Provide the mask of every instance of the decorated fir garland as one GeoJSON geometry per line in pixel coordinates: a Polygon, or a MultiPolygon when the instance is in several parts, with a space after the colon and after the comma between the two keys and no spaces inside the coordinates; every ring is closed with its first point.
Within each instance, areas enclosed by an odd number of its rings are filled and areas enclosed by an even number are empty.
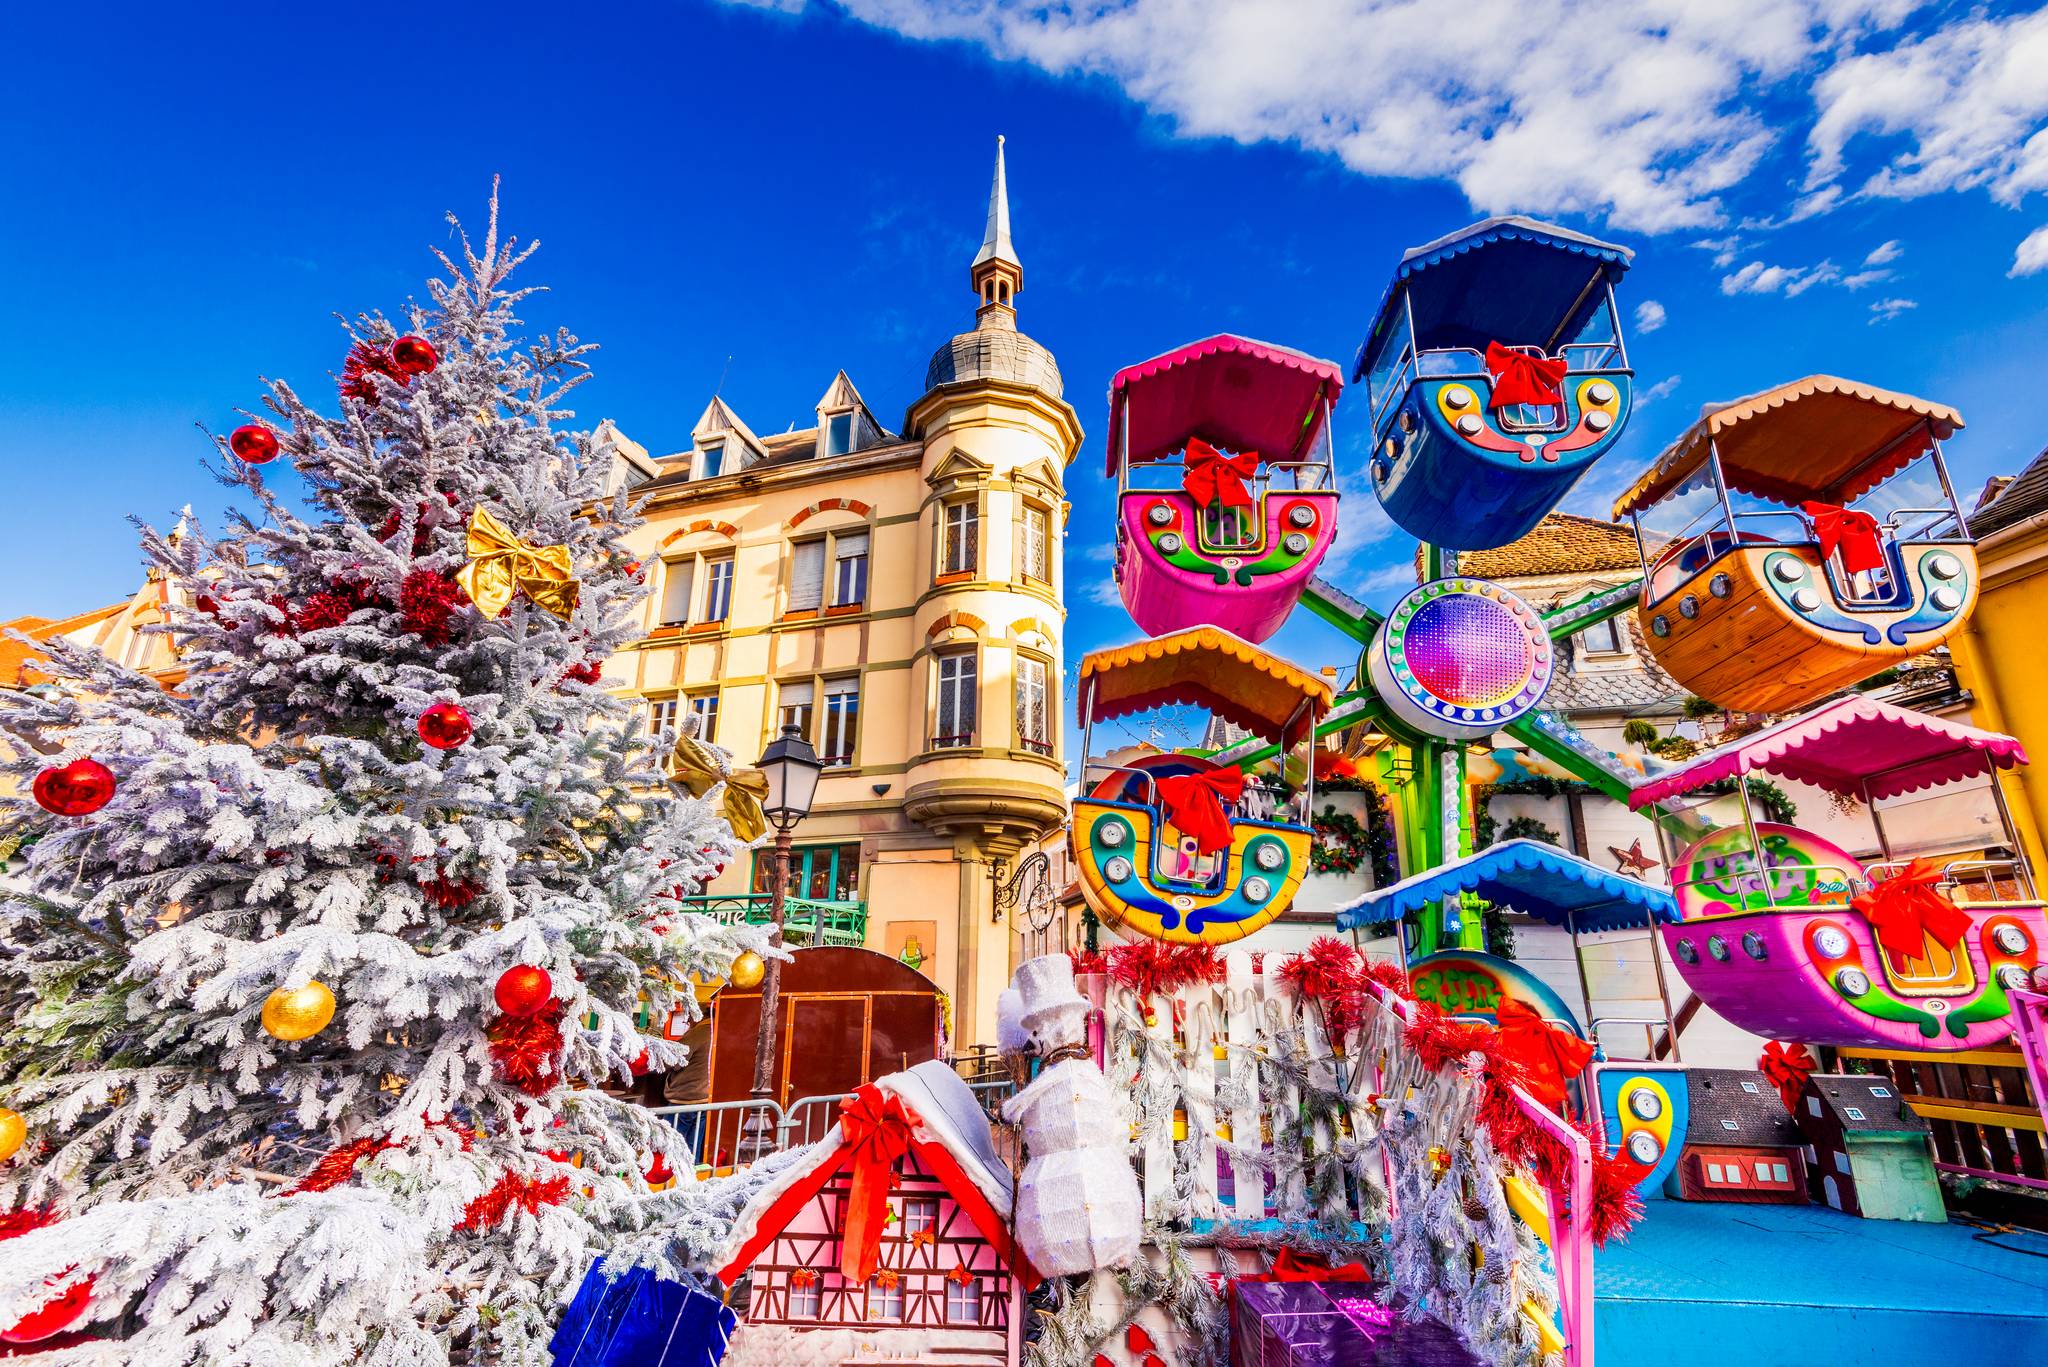
{"type": "Polygon", "coordinates": [[[1313,827],[1316,839],[1311,844],[1311,867],[1315,872],[1345,875],[1353,873],[1366,864],[1372,853],[1369,829],[1355,817],[1332,806],[1326,806],[1315,816],[1313,827]]]}

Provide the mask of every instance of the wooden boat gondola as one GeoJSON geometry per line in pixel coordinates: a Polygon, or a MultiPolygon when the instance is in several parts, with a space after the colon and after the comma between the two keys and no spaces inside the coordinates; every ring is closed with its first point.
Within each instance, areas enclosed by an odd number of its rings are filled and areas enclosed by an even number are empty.
{"type": "Polygon", "coordinates": [[[1941,644],[1964,625],[1977,597],[1975,550],[1941,456],[1940,442],[1964,425],[1959,413],[1943,405],[1819,374],[1706,411],[1614,506],[1616,519],[1633,518],[1646,572],[1637,616],[1658,663],[1690,690],[1729,709],[1773,713],[1801,707],[1941,644]],[[1923,459],[1941,487],[1931,506],[1895,506],[1930,500],[1910,492],[1914,479],[1894,480],[1923,459]],[[1659,530],[1655,514],[1670,509],[1665,521],[1684,524],[1659,530]]]}
{"type": "Polygon", "coordinates": [[[1373,436],[1370,470],[1374,490],[1393,522],[1423,541],[1459,550],[1503,546],[1530,532],[1613,442],[1627,423],[1633,381],[1612,290],[1632,258],[1630,250],[1527,218],[1499,216],[1405,253],[1359,353],[1351,379],[1367,381],[1373,436]]]}
{"type": "Polygon", "coordinates": [[[1330,413],[1344,384],[1339,366],[1282,347],[1221,334],[1119,371],[1111,385],[1107,473],[1119,483],[1116,576],[1125,606],[1142,629],[1156,635],[1210,623],[1251,641],[1265,640],[1283,623],[1335,538],[1338,496],[1330,458],[1330,413]]]}
{"type": "MultiPolygon", "coordinates": [[[[1071,844],[1084,900],[1104,924],[1169,942],[1229,943],[1268,924],[1285,910],[1309,867],[1311,828],[1288,811],[1268,811],[1270,797],[1250,787],[1235,799],[1216,798],[1227,824],[1227,841],[1204,841],[1173,786],[1226,772],[1199,756],[1173,755],[1160,764],[1120,765],[1084,760],[1082,795],[1072,803],[1071,844]]],[[[1086,756],[1094,724],[1168,705],[1192,705],[1286,746],[1305,740],[1333,700],[1328,684],[1216,627],[1200,627],[1121,648],[1090,653],[1081,664],[1079,695],[1086,756]]]]}

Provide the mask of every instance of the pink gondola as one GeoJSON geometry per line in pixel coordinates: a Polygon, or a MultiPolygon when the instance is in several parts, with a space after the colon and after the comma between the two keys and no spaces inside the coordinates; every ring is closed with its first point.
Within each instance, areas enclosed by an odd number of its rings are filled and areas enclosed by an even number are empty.
{"type": "Polygon", "coordinates": [[[1149,634],[1160,635],[1200,625],[1217,625],[1249,641],[1263,641],[1279,629],[1334,540],[1338,499],[1330,454],[1330,413],[1342,388],[1342,371],[1334,364],[1283,347],[1221,334],[1124,369],[1112,381],[1107,473],[1118,480],[1119,512],[1116,571],[1122,598],[1135,622],[1149,634]]]}

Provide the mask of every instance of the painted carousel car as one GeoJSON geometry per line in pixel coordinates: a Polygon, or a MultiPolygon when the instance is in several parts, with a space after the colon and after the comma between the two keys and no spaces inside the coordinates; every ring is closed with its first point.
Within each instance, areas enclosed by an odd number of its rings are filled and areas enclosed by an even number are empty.
{"type": "Polygon", "coordinates": [[[1633,381],[1612,288],[1630,265],[1630,250],[1524,217],[1492,218],[1405,253],[1377,312],[1351,377],[1367,381],[1374,443],[1369,468],[1375,492],[1392,521],[1422,541],[1456,549],[1484,549],[1508,544],[1531,531],[1618,436],[1627,421],[1633,381]]]}
{"type": "Polygon", "coordinates": [[[1829,376],[1813,376],[1705,412],[1616,504],[1614,517],[1634,519],[1646,573],[1637,614],[1657,662],[1690,690],[1728,709],[1760,712],[1794,710],[1941,644],[1964,625],[1978,594],[1975,552],[1942,458],[1940,443],[1964,425],[1959,413],[1943,405],[1829,376]]]}
{"type": "Polygon", "coordinates": [[[1330,414],[1344,383],[1338,366],[1282,347],[1221,334],[1119,371],[1112,381],[1107,473],[1118,481],[1119,509],[1116,573],[1124,603],[1140,628],[1153,635],[1209,623],[1256,642],[1278,630],[1334,540],[1338,497],[1330,457],[1330,414]]]}
{"type": "Polygon", "coordinates": [[[1996,770],[2024,764],[2025,752],[2018,740],[1860,697],[1848,697],[1715,750],[1637,787],[1629,804],[1661,809],[1660,831],[1698,822],[1679,798],[1732,793],[1742,821],[1693,834],[1669,860],[1681,920],[1658,928],[1665,948],[1701,1002],[1740,1028],[1774,1039],[1846,1047],[1951,1051],[1981,1048],[2005,1038],[2015,1029],[2010,992],[2043,984],[2044,909],[2003,801],[1996,770]],[[1882,859],[1867,866],[1828,839],[1791,825],[1757,820],[1744,776],[1755,772],[1791,779],[1864,804],[1882,859]],[[1973,848],[1939,857],[1896,858],[1883,814],[1903,796],[1949,786],[1940,808],[1973,848]]]}
{"type": "MultiPolygon", "coordinates": [[[[1153,753],[1127,764],[1085,759],[1080,796],[1072,805],[1071,839],[1083,897],[1102,923],[1166,941],[1228,943],[1258,930],[1285,910],[1308,869],[1312,835],[1304,813],[1313,810],[1313,772],[1298,812],[1246,778],[1244,772],[1197,756],[1153,753]]],[[[1094,726],[1163,706],[1192,705],[1286,747],[1307,740],[1333,700],[1327,683],[1216,627],[1201,627],[1085,656],[1081,666],[1079,692],[1084,755],[1091,755],[1094,726]]]]}

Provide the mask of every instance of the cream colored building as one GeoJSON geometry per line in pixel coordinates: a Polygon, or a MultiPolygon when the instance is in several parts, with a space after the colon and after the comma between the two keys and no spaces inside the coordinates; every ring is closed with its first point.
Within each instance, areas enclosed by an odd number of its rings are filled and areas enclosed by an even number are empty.
{"type": "MultiPolygon", "coordinates": [[[[613,452],[615,478],[647,501],[646,524],[631,539],[652,585],[644,639],[606,665],[605,682],[645,701],[654,723],[695,712],[703,735],[749,764],[786,722],[798,725],[829,764],[811,816],[797,829],[792,895],[845,906],[803,909],[846,939],[913,960],[953,999],[955,1046],[993,1042],[995,1002],[1015,959],[1019,935],[996,909],[996,881],[1033,850],[1063,848],[1067,815],[1062,744],[1064,474],[1083,437],[1051,353],[1016,329],[1015,299],[1024,275],[1012,244],[1000,145],[984,243],[971,268],[976,326],[939,346],[899,432],[889,430],[842,371],[825,384],[808,427],[762,438],[723,400],[713,397],[691,431],[689,448],[658,458],[607,422],[596,437],[613,452]]],[[[716,898],[746,897],[766,887],[765,853],[730,866],[705,892],[716,898]]]]}

